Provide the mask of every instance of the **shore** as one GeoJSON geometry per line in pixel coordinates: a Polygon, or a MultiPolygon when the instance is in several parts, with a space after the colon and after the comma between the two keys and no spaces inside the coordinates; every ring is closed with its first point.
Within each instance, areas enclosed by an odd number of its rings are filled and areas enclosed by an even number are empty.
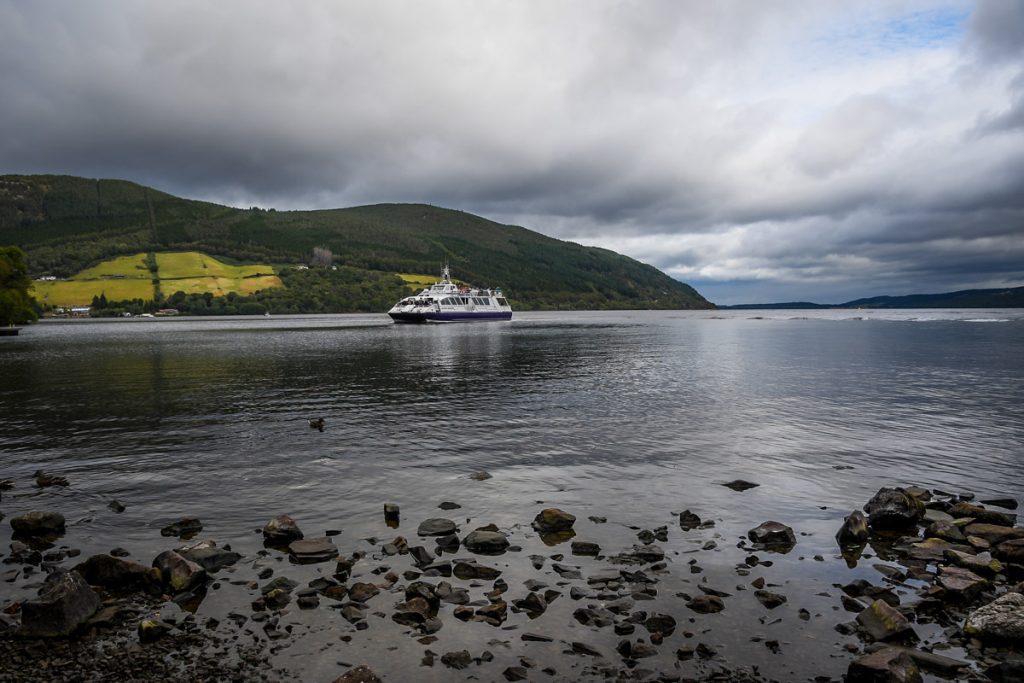
{"type": "MultiPolygon", "coordinates": [[[[310,529],[278,509],[267,511],[256,552],[236,552],[252,546],[253,539],[208,538],[195,517],[159,521],[165,549],[154,557],[137,557],[117,544],[115,528],[107,541],[113,551],[85,557],[77,551],[74,527],[62,515],[42,509],[6,518],[15,533],[2,569],[0,620],[0,680],[451,680],[645,680],[812,681],[1019,680],[1024,673],[1024,594],[1024,528],[1016,527],[1016,499],[989,499],[911,487],[889,488],[837,515],[833,553],[805,554],[823,543],[809,539],[798,521],[730,518],[727,510],[649,510],[647,527],[559,508],[554,501],[523,501],[521,522],[498,528],[453,501],[438,501],[436,517],[405,519],[399,504],[381,502],[380,515],[388,536],[348,539],[341,529],[310,529]],[[840,579],[825,590],[793,569],[801,567],[840,579]],[[721,532],[738,524],[748,529],[741,535],[721,532]]],[[[68,490],[59,475],[41,473],[43,481],[3,481],[6,496],[32,486],[68,490]]],[[[740,497],[757,483],[725,482],[740,497]]]]}

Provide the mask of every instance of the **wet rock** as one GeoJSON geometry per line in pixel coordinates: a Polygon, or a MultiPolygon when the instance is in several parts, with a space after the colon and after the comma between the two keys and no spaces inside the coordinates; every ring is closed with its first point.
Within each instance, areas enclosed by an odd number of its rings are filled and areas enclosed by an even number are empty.
{"type": "Polygon", "coordinates": [[[384,517],[386,523],[398,523],[400,520],[400,508],[397,504],[385,503],[384,506],[384,517]]]}
{"type": "Polygon", "coordinates": [[[360,665],[351,669],[341,676],[335,679],[333,683],[383,683],[381,679],[366,665],[360,665]]]}
{"type": "Polygon", "coordinates": [[[266,607],[273,610],[280,610],[287,606],[291,599],[290,592],[280,588],[276,588],[267,592],[263,595],[262,599],[266,607]]]}
{"type": "Polygon", "coordinates": [[[413,597],[398,606],[396,611],[392,616],[393,621],[406,626],[417,627],[425,623],[432,615],[432,611],[428,602],[423,597],[413,597]]]}
{"type": "Polygon", "coordinates": [[[349,597],[352,601],[360,603],[365,603],[379,593],[380,589],[374,584],[362,582],[357,582],[349,586],[349,597]]]}
{"type": "Polygon", "coordinates": [[[415,564],[420,567],[426,566],[434,562],[436,558],[435,555],[422,546],[415,546],[408,549],[409,554],[411,555],[415,564]]]}
{"type": "Polygon", "coordinates": [[[141,621],[137,629],[137,633],[140,643],[146,644],[155,642],[161,639],[173,631],[174,627],[170,624],[155,618],[149,618],[141,621]]]}
{"type": "Polygon", "coordinates": [[[194,517],[186,517],[177,521],[162,528],[160,532],[162,536],[174,536],[181,537],[190,536],[196,534],[202,530],[203,526],[200,520],[194,517]]]}
{"type": "Polygon", "coordinates": [[[1024,680],[1024,659],[1016,659],[1014,660],[1004,661],[991,666],[985,670],[986,677],[993,683],[1019,683],[1024,680]]]}
{"type": "Polygon", "coordinates": [[[502,674],[506,681],[521,681],[528,680],[527,670],[523,667],[516,667],[510,666],[505,669],[502,674]]]}
{"type": "Polygon", "coordinates": [[[759,484],[743,480],[738,479],[727,483],[722,484],[722,486],[726,487],[738,492],[745,491],[760,486],[759,484]]]}
{"type": "Polygon", "coordinates": [[[893,648],[886,648],[876,652],[864,655],[850,663],[846,677],[846,683],[921,683],[922,679],[920,671],[914,661],[906,652],[893,648]]]}
{"type": "Polygon", "coordinates": [[[477,609],[473,617],[473,621],[482,621],[490,624],[494,626],[500,626],[507,616],[507,604],[503,601],[499,600],[489,605],[477,609]]]}
{"type": "Polygon", "coordinates": [[[659,562],[663,561],[665,556],[664,551],[660,546],[653,545],[634,545],[631,549],[610,558],[610,562],[626,564],[646,564],[659,562]]]}
{"type": "Polygon", "coordinates": [[[786,596],[766,590],[760,589],[762,590],[756,590],[754,594],[757,600],[764,606],[769,609],[773,609],[787,602],[786,596]]]}
{"type": "Polygon", "coordinates": [[[422,522],[417,529],[418,536],[444,536],[454,533],[457,529],[457,525],[451,520],[443,518],[430,518],[422,522]]]}
{"type": "Polygon", "coordinates": [[[599,555],[601,550],[600,546],[596,543],[584,541],[573,541],[571,544],[571,551],[573,555],[590,556],[595,556],[599,555]]]}
{"type": "Polygon", "coordinates": [[[456,534],[452,533],[444,536],[436,537],[436,543],[438,551],[449,552],[456,552],[462,543],[456,534]]]}
{"type": "Polygon", "coordinates": [[[677,649],[676,654],[677,658],[681,661],[688,661],[693,659],[695,653],[693,646],[682,646],[677,649]]]}
{"type": "Polygon", "coordinates": [[[58,637],[70,635],[89,619],[99,608],[101,604],[100,598],[89,586],[79,573],[57,571],[48,576],[39,591],[37,599],[24,601],[21,605],[22,621],[19,635],[26,637],[58,637]]]}
{"type": "Polygon", "coordinates": [[[280,515],[270,520],[264,527],[262,531],[264,538],[267,543],[273,544],[286,545],[292,541],[302,539],[304,535],[293,518],[288,515],[280,515]]]}
{"type": "Polygon", "coordinates": [[[865,632],[875,641],[885,641],[913,635],[913,630],[908,620],[898,611],[882,600],[875,600],[871,605],[857,616],[857,621],[865,632]]]}
{"type": "Polygon", "coordinates": [[[1003,571],[1003,564],[998,560],[994,559],[987,553],[983,553],[976,555],[956,550],[947,550],[945,553],[945,558],[957,566],[985,576],[993,576],[1003,571]]]}
{"type": "Polygon", "coordinates": [[[534,529],[540,532],[558,532],[571,530],[576,520],[575,516],[557,508],[547,508],[538,513],[534,519],[532,525],[534,529]]]}
{"type": "Polygon", "coordinates": [[[201,585],[206,581],[207,573],[200,565],[185,558],[173,550],[168,550],[158,555],[153,561],[152,566],[157,570],[164,585],[170,588],[173,592],[178,593],[189,591],[201,585]]]}
{"type": "Polygon", "coordinates": [[[572,613],[575,620],[586,626],[592,626],[598,628],[602,628],[610,625],[615,622],[615,615],[607,609],[599,608],[586,607],[584,608],[579,608],[572,613]]]}
{"type": "Polygon", "coordinates": [[[462,506],[456,503],[448,501],[444,501],[438,505],[438,509],[447,510],[460,509],[462,506]]]}
{"type": "Polygon", "coordinates": [[[62,475],[48,474],[42,470],[38,470],[33,474],[37,488],[42,488],[56,486],[65,487],[69,485],[68,479],[62,475]]]}
{"type": "Polygon", "coordinates": [[[998,545],[1007,541],[1017,539],[1024,538],[1024,528],[1003,526],[977,522],[968,525],[964,529],[965,536],[974,536],[983,539],[993,545],[998,545]]]}
{"type": "Polygon", "coordinates": [[[494,579],[501,575],[501,571],[497,569],[478,564],[474,561],[470,560],[456,560],[453,565],[453,575],[461,580],[480,579],[487,580],[494,579]]]}
{"type": "Polygon", "coordinates": [[[588,518],[592,523],[597,524],[602,524],[607,523],[607,518],[603,516],[589,516],[588,518]]]}
{"type": "Polygon", "coordinates": [[[204,540],[175,550],[180,555],[186,559],[198,564],[209,573],[215,572],[223,568],[234,565],[241,558],[240,554],[224,548],[219,548],[213,540],[204,540]]]}
{"type": "Polygon", "coordinates": [[[485,471],[479,471],[468,475],[468,478],[475,481],[484,481],[492,478],[491,474],[485,471]]]}
{"type": "Polygon", "coordinates": [[[156,570],[136,562],[128,561],[103,554],[99,554],[91,557],[74,568],[91,586],[99,586],[116,591],[135,591],[156,592],[160,587],[160,576],[156,570]]]}
{"type": "Polygon", "coordinates": [[[1024,564],[1024,538],[1001,542],[993,550],[993,554],[997,557],[1006,561],[1020,564],[1024,564]]]}
{"type": "Polygon", "coordinates": [[[914,525],[923,516],[923,505],[900,489],[881,488],[864,507],[864,511],[868,513],[868,518],[870,526],[877,529],[899,529],[914,525]]]}
{"type": "Polygon", "coordinates": [[[591,646],[579,641],[573,641],[571,644],[571,651],[576,654],[581,654],[594,657],[602,657],[602,653],[591,646]]]}
{"type": "Polygon", "coordinates": [[[638,641],[621,640],[616,647],[616,651],[625,659],[638,659],[645,658],[657,655],[657,649],[646,643],[638,641]]]}
{"type": "Polygon", "coordinates": [[[699,613],[716,613],[724,610],[724,603],[720,597],[711,595],[700,595],[692,598],[686,605],[689,609],[699,613]]]}
{"type": "Polygon", "coordinates": [[[653,614],[644,621],[644,627],[652,634],[656,633],[665,636],[671,635],[675,628],[677,623],[675,619],[671,616],[666,614],[653,614]]]}
{"type": "Polygon", "coordinates": [[[461,651],[449,652],[442,655],[441,660],[444,665],[450,668],[459,670],[467,668],[472,662],[472,657],[468,651],[463,650],[461,651]]]}
{"type": "Polygon", "coordinates": [[[528,642],[553,642],[553,638],[549,636],[530,632],[526,632],[521,635],[521,640],[528,642]]]}
{"type": "Polygon", "coordinates": [[[842,525],[836,535],[837,542],[842,546],[863,544],[868,540],[869,532],[866,518],[862,512],[855,510],[850,515],[845,517],[842,525]]]}
{"type": "Polygon", "coordinates": [[[491,555],[503,553],[508,548],[510,544],[506,535],[498,531],[494,531],[477,529],[466,535],[462,540],[462,545],[472,552],[491,555]]]}
{"type": "Polygon", "coordinates": [[[519,609],[528,613],[533,618],[545,612],[547,608],[547,602],[541,595],[535,592],[529,592],[525,598],[513,601],[513,605],[519,609]]]}
{"type": "Polygon", "coordinates": [[[261,588],[261,593],[265,595],[274,590],[281,590],[289,593],[299,586],[298,582],[283,576],[279,576],[270,581],[261,588]]]}
{"type": "Polygon", "coordinates": [[[697,528],[700,526],[702,522],[700,517],[689,510],[685,510],[679,514],[679,524],[682,530],[687,531],[697,528]]]}
{"type": "Polygon", "coordinates": [[[291,560],[299,564],[310,564],[329,561],[338,556],[338,549],[328,537],[293,540],[288,546],[291,560]]]}
{"type": "Polygon", "coordinates": [[[956,546],[947,541],[937,538],[928,538],[923,541],[917,543],[913,543],[908,546],[899,546],[895,548],[909,559],[928,562],[935,562],[943,560],[947,551],[952,550],[968,550],[967,546],[956,546]]]}
{"type": "Polygon", "coordinates": [[[988,604],[976,610],[969,615],[963,628],[964,633],[970,636],[999,641],[1006,641],[1019,644],[1024,642],[1024,595],[1012,592],[1007,593],[988,604]]]}
{"type": "Polygon", "coordinates": [[[966,543],[966,538],[960,528],[950,521],[939,520],[931,523],[925,530],[924,535],[928,538],[932,537],[960,544],[966,543]]]}
{"type": "Polygon", "coordinates": [[[977,522],[1009,527],[1013,527],[1016,521],[1016,514],[1000,512],[987,509],[981,506],[972,504],[967,502],[959,502],[952,507],[948,513],[958,518],[972,518],[977,522]]]}
{"type": "Polygon", "coordinates": [[[956,678],[963,670],[969,666],[966,662],[930,652],[900,646],[877,644],[873,644],[865,648],[866,652],[871,653],[886,649],[889,649],[906,652],[920,669],[936,673],[948,678],[956,678]]]}
{"type": "Polygon", "coordinates": [[[32,537],[62,534],[65,529],[65,517],[59,513],[48,511],[33,511],[10,518],[10,524],[15,534],[32,537]]]}
{"type": "Polygon", "coordinates": [[[116,513],[122,513],[126,510],[126,506],[117,500],[118,499],[113,499],[108,503],[107,507],[116,513]]]}
{"type": "Polygon", "coordinates": [[[774,552],[788,552],[797,542],[792,528],[781,523],[773,521],[766,521],[748,532],[748,538],[760,547],[774,552]]]}
{"type": "Polygon", "coordinates": [[[1006,509],[1015,510],[1018,508],[1018,501],[1013,498],[1005,497],[1007,498],[998,498],[988,499],[980,501],[983,505],[992,505],[1006,509]]]}
{"type": "Polygon", "coordinates": [[[956,566],[940,566],[937,584],[945,590],[948,598],[968,602],[972,600],[985,588],[989,585],[988,581],[967,569],[956,566]]]}

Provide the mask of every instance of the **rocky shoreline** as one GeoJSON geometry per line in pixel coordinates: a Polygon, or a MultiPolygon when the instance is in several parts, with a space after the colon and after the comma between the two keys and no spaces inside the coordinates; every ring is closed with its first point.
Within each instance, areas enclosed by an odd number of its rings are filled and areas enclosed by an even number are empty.
{"type": "MultiPolygon", "coordinates": [[[[0,680],[315,680],[360,681],[421,679],[735,681],[801,680],[914,682],[923,680],[1020,681],[1024,673],[1024,528],[1016,527],[1016,499],[986,499],[911,486],[883,489],[837,525],[834,553],[805,558],[807,562],[872,567],[877,580],[859,578],[810,595],[784,575],[780,560],[793,558],[805,543],[799,526],[773,520],[751,520],[742,538],[720,534],[721,518],[700,510],[673,510],[671,523],[629,528],[630,543],[600,544],[597,530],[616,523],[598,515],[579,520],[573,513],[538,501],[522,522],[508,527],[454,519],[459,503],[441,501],[437,517],[418,519],[407,530],[398,504],[383,503],[383,522],[395,532],[392,537],[340,541],[339,529],[306,536],[299,520],[279,513],[258,530],[264,547],[248,555],[235,551],[230,539],[202,539],[203,521],[189,516],[161,526],[167,547],[145,563],[120,548],[85,558],[75,549],[63,515],[43,509],[11,516],[12,544],[0,557],[0,680]],[[311,656],[330,661],[331,675],[310,678],[308,660],[285,664],[280,657],[314,633],[326,644],[311,656]],[[802,649],[815,642],[837,663],[824,673],[801,669],[802,649]],[[212,595],[232,595],[221,616],[196,616],[212,595]],[[758,659],[732,654],[739,640],[758,645],[758,659]],[[738,612],[751,622],[745,631],[721,620],[738,612]],[[29,598],[2,597],[4,585],[34,592],[29,598]],[[797,641],[798,630],[822,623],[815,637],[797,641]],[[704,573],[705,558],[712,558],[729,573],[704,573]],[[836,641],[826,643],[819,632],[831,632],[836,641]]],[[[68,486],[59,476],[36,473],[36,486],[68,486]]],[[[725,484],[741,495],[758,484],[738,481],[725,484]]]]}

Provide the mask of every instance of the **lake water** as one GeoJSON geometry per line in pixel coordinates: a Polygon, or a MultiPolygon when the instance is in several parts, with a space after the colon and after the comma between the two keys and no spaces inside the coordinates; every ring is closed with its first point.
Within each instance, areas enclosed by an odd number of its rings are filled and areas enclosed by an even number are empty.
{"type": "MultiPolygon", "coordinates": [[[[715,539],[720,549],[699,554],[703,575],[674,571],[660,591],[667,596],[705,579],[727,590],[741,581],[732,571],[745,554],[734,546],[746,530],[770,518],[785,522],[802,534],[795,552],[778,558],[768,577],[791,595],[772,626],[752,606],[710,615],[681,614],[733,663],[756,656],[764,672],[786,679],[840,674],[846,666],[833,625],[852,616],[836,612],[838,599],[812,596],[861,575],[878,581],[869,563],[814,562],[812,555],[835,556],[833,535],[844,517],[884,485],[918,485],[985,496],[1024,497],[1024,310],[758,311],[523,313],[510,323],[398,327],[381,315],[44,322],[0,342],[0,476],[17,482],[0,503],[7,517],[32,509],[56,509],[70,520],[63,543],[89,554],[122,545],[142,562],[177,542],[160,536],[159,527],[187,514],[203,519],[203,537],[230,543],[251,561],[262,545],[256,530],[275,514],[290,513],[310,537],[334,527],[342,552],[375,548],[363,538],[415,537],[415,525],[426,517],[451,516],[465,531],[493,521],[525,549],[498,559],[510,586],[535,575],[527,555],[569,551],[542,545],[528,524],[543,506],[558,506],[578,516],[577,537],[615,550],[635,543],[636,529],[668,525],[673,535],[662,545],[682,568],[701,543],[715,539]],[[717,524],[713,530],[683,535],[673,514],[687,507],[717,524]],[[753,636],[780,637],[791,655],[815,639],[818,653],[773,657],[753,636]],[[31,488],[31,474],[40,467],[69,477],[69,488],[31,488]],[[401,505],[403,526],[395,532],[384,525],[381,510],[386,501],[401,505]],[[740,494],[718,484],[739,477],[761,486],[740,494]],[[793,616],[802,605],[817,615],[806,623],[793,616]],[[463,506],[450,514],[436,509],[446,499],[463,506]],[[106,508],[114,497],[128,506],[120,515],[106,508]],[[324,418],[324,432],[309,428],[309,418],[324,418]],[[483,469],[493,478],[476,482],[467,476],[483,469]],[[608,524],[592,524],[589,515],[607,516],[608,524]]],[[[351,631],[334,610],[290,613],[299,634],[275,657],[313,680],[328,680],[359,660],[394,676],[446,681],[451,671],[419,666],[423,648],[386,618],[347,645],[335,635],[351,631]],[[382,662],[382,633],[401,647],[382,662]]],[[[433,651],[490,649],[497,661],[474,673],[487,681],[522,654],[553,665],[566,680],[591,675],[593,663],[560,654],[564,644],[522,644],[515,632],[447,619],[433,651]]],[[[570,617],[575,605],[565,596],[526,630],[552,629],[611,650],[619,637],[583,627],[570,617]]],[[[228,585],[201,605],[200,614],[248,606],[252,591],[228,585]]],[[[678,634],[648,666],[674,670],[678,634]]],[[[31,586],[0,584],[0,599],[24,597],[31,586]]],[[[302,579],[328,569],[284,566],[281,570],[302,579]]],[[[11,529],[2,525],[0,541],[6,549],[11,529]]],[[[509,625],[526,623],[525,615],[510,615],[509,625]]],[[[588,558],[571,558],[577,564],[597,566],[588,558]]]]}

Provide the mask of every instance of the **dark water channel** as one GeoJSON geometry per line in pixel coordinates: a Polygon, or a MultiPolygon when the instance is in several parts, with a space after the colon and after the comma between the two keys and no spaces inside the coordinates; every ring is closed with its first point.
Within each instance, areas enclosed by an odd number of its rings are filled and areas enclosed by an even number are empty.
{"type": "MultiPolygon", "coordinates": [[[[668,572],[659,578],[657,610],[676,615],[680,627],[642,667],[695,675],[712,664],[676,661],[675,649],[684,644],[713,644],[723,662],[751,666],[783,681],[842,675],[851,657],[841,645],[859,642],[832,629],[848,619],[834,585],[860,577],[881,581],[870,557],[851,567],[838,558],[833,536],[844,515],[861,506],[881,486],[914,484],[981,496],[1024,496],[1024,313],[1008,311],[752,312],[518,314],[512,323],[396,327],[383,316],[333,316],[256,319],[186,319],[43,323],[0,343],[0,478],[16,480],[0,503],[7,518],[32,509],[58,510],[70,522],[62,543],[88,555],[121,545],[142,563],[180,542],[160,536],[159,527],[188,514],[202,519],[204,537],[230,544],[246,557],[199,606],[199,617],[249,611],[256,559],[305,584],[334,565],[292,566],[279,552],[259,559],[261,525],[276,514],[290,513],[310,537],[341,528],[334,540],[343,552],[368,551],[356,574],[387,564],[400,573],[411,566],[407,557],[372,559],[380,544],[400,533],[416,545],[416,525],[426,517],[451,516],[464,532],[494,522],[523,550],[480,560],[503,570],[511,599],[524,596],[523,580],[537,578],[566,591],[539,619],[510,613],[503,629],[446,617],[431,651],[491,651],[495,660],[460,672],[420,665],[425,647],[388,617],[400,596],[383,593],[371,602],[370,629],[358,632],[325,602],[316,610],[289,609],[281,621],[294,625],[292,636],[275,644],[275,662],[307,680],[329,680],[362,661],[394,680],[497,679],[524,654],[539,663],[530,680],[598,678],[599,659],[564,654],[567,641],[587,642],[618,664],[612,629],[590,629],[571,618],[578,606],[549,565],[535,571],[528,555],[562,553],[586,575],[609,566],[605,560],[570,556],[568,545],[546,547],[528,525],[540,508],[554,505],[577,515],[576,539],[596,541],[610,554],[636,543],[636,529],[669,525],[668,572]],[[747,530],[768,519],[785,522],[798,532],[797,548],[742,577],[734,569],[748,553],[735,546],[747,530]],[[722,613],[702,615],[687,610],[677,592],[693,593],[700,582],[731,594],[722,613]],[[789,601],[770,612],[741,589],[761,575],[789,601]],[[30,475],[40,467],[69,477],[69,488],[34,489],[30,475]],[[716,527],[683,533],[674,513],[688,507],[716,527]],[[381,513],[385,501],[401,505],[402,527],[389,530],[381,513]],[[761,485],[742,494],[718,485],[738,477],[761,485]],[[546,632],[554,643],[524,643],[522,631],[546,632]],[[114,497],[128,506],[120,515],[106,507],[114,497]],[[310,417],[325,418],[323,433],[307,426],[310,417]],[[436,508],[442,500],[463,506],[447,514],[436,508]],[[467,476],[482,469],[493,478],[476,482],[467,476]],[[780,653],[769,652],[763,640],[779,640],[780,653]]],[[[30,596],[32,583],[0,583],[0,603],[30,596]]],[[[0,523],[0,549],[6,553],[11,527],[0,523]]],[[[491,586],[470,589],[475,599],[491,586]]]]}

